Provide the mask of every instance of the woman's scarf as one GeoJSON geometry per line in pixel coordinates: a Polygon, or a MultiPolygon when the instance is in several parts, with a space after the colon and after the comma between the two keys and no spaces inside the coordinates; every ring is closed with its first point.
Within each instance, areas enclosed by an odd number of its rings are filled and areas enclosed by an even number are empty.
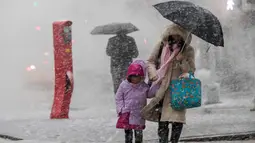
{"type": "Polygon", "coordinates": [[[167,44],[163,47],[160,61],[160,69],[157,70],[158,80],[153,83],[158,84],[165,76],[170,64],[169,64],[175,57],[178,53],[179,53],[180,49],[174,46],[179,46],[176,44],[172,45],[172,49],[174,49],[172,53],[170,49],[170,48],[171,47],[167,44]]]}

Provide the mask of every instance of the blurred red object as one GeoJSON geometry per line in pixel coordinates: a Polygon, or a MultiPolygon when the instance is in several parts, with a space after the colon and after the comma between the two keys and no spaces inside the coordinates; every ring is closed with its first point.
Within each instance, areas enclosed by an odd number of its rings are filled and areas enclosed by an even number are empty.
{"type": "Polygon", "coordinates": [[[54,66],[55,72],[55,83],[54,100],[50,117],[52,119],[60,119],[69,118],[69,107],[73,90],[73,79],[70,79],[70,73],[73,73],[72,51],[72,38],[71,34],[72,34],[71,28],[72,22],[70,21],[58,21],[53,23],[54,47],[54,58],[55,68],[54,66]]]}

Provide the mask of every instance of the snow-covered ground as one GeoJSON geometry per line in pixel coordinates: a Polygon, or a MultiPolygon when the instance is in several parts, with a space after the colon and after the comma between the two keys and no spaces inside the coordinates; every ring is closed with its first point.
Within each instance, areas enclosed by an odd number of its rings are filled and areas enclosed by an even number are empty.
{"type": "MultiPolygon", "coordinates": [[[[14,136],[29,140],[56,141],[67,143],[78,142],[76,143],[85,142],[112,142],[119,142],[123,141],[124,137],[123,131],[115,129],[116,116],[113,99],[111,100],[106,100],[99,105],[92,106],[88,101],[84,101],[84,108],[77,106],[77,109],[73,104],[72,107],[73,108],[70,112],[70,120],[49,120],[49,109],[39,112],[27,112],[11,118],[5,119],[4,118],[0,119],[0,133],[14,136]]],[[[220,134],[234,132],[241,132],[254,131],[255,127],[255,113],[249,111],[249,107],[251,95],[247,93],[247,95],[238,98],[238,93],[230,95],[231,94],[222,99],[222,104],[206,106],[196,109],[189,110],[187,116],[187,125],[185,125],[184,131],[182,136],[192,136],[214,134],[220,134]],[[236,98],[227,99],[228,96],[234,97],[236,98]]],[[[155,140],[157,137],[157,124],[153,123],[147,122],[147,128],[144,132],[144,140],[155,140]]],[[[111,94],[105,94],[110,98],[111,94]]],[[[74,100],[74,101],[79,97],[75,97],[74,100]]],[[[11,115],[15,113],[8,113],[11,115]]],[[[79,99],[81,100],[81,95],[79,99]]]]}
{"type": "MultiPolygon", "coordinates": [[[[255,141],[254,140],[251,140],[247,141],[226,141],[212,142],[202,142],[205,143],[254,143],[255,141]]],[[[191,143],[193,142],[188,142],[191,143]]],[[[195,142],[194,141],[194,143],[195,143],[195,142]]]]}
{"type": "MultiPolygon", "coordinates": [[[[0,139],[0,142],[3,143],[61,143],[63,142],[49,141],[45,141],[31,140],[15,141],[6,140],[2,139],[0,139]]],[[[209,142],[202,142],[205,143],[254,143],[255,141],[253,140],[250,140],[246,141],[225,141],[209,142]]],[[[156,143],[153,141],[147,141],[144,143],[156,143]]],[[[194,142],[188,142],[191,143],[196,143],[194,142]]],[[[182,143],[186,143],[184,142],[179,142],[182,143]]]]}
{"type": "Polygon", "coordinates": [[[13,141],[2,139],[0,139],[0,143],[16,143],[14,142],[21,143],[59,143],[61,142],[51,141],[45,141],[31,140],[25,140],[17,141],[13,141]]]}

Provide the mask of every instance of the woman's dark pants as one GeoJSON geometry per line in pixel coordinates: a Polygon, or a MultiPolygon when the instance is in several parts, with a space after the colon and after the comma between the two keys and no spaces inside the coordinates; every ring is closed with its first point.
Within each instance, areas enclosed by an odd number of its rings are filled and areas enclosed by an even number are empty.
{"type": "MultiPolygon", "coordinates": [[[[160,121],[161,115],[159,117],[158,129],[159,143],[168,143],[169,131],[169,122],[162,122],[160,121]]],[[[183,123],[181,123],[173,122],[172,125],[171,140],[170,138],[171,143],[178,143],[181,133],[182,133],[183,123]]]]}

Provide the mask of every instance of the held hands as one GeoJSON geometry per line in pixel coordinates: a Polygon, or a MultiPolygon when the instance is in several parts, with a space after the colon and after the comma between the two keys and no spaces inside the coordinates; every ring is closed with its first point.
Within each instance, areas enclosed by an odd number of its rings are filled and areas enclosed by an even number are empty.
{"type": "Polygon", "coordinates": [[[159,103],[161,99],[157,97],[155,97],[151,99],[150,104],[155,105],[159,103]]]}
{"type": "Polygon", "coordinates": [[[157,74],[156,76],[155,76],[149,80],[153,81],[151,82],[157,81],[159,77],[158,76],[157,74]]]}
{"type": "Polygon", "coordinates": [[[160,84],[163,79],[164,79],[164,75],[159,75],[161,74],[157,71],[156,77],[155,75],[152,79],[149,80],[152,82],[156,82],[154,83],[160,84]]]}

